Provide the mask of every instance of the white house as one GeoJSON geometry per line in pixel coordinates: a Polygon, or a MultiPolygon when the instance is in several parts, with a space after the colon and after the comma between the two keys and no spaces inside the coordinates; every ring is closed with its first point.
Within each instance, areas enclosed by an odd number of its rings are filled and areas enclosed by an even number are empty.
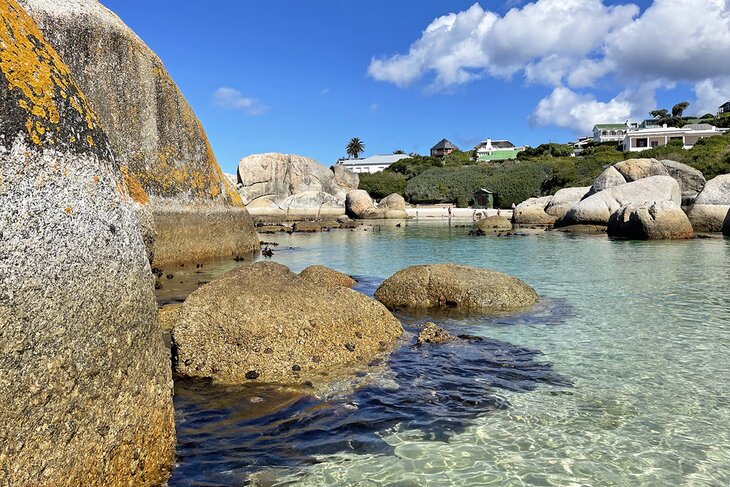
{"type": "Polygon", "coordinates": [[[490,161],[516,159],[518,153],[524,150],[525,146],[519,147],[516,146],[508,140],[497,140],[487,139],[475,147],[477,160],[480,161],[490,161]]]}
{"type": "Polygon", "coordinates": [[[608,142],[612,141],[619,142],[623,140],[629,129],[628,123],[623,123],[619,124],[596,124],[593,129],[593,142],[608,142]]]}
{"type": "Polygon", "coordinates": [[[341,159],[337,161],[337,163],[356,173],[374,173],[382,171],[394,163],[406,158],[410,158],[410,156],[406,154],[386,154],[384,155],[377,155],[365,158],[351,159],[341,159]]]}
{"type": "Polygon", "coordinates": [[[666,124],[661,127],[642,128],[628,131],[623,141],[623,150],[626,152],[637,152],[653,148],[665,146],[670,142],[676,140],[681,140],[683,149],[691,149],[700,139],[724,134],[728,129],[718,128],[708,124],[693,124],[687,125],[681,128],[669,127],[666,124]]]}

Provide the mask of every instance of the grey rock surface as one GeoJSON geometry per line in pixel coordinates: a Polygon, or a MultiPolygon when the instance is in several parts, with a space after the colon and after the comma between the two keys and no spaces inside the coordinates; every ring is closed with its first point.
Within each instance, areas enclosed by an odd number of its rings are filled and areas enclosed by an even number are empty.
{"type": "Polygon", "coordinates": [[[545,225],[551,225],[555,223],[556,217],[548,214],[545,210],[552,200],[553,196],[544,196],[546,197],[530,198],[517,205],[513,213],[512,223],[524,225],[536,224],[545,225]]]}
{"type": "Polygon", "coordinates": [[[706,182],[705,178],[701,171],[679,162],[668,160],[662,160],[661,163],[667,170],[669,175],[678,181],[682,195],[682,206],[690,206],[705,186],[706,182]]]}
{"type": "Polygon", "coordinates": [[[627,182],[623,175],[613,166],[606,168],[603,172],[594,182],[588,194],[584,198],[609,188],[625,184],[627,182]]]}
{"type": "Polygon", "coordinates": [[[672,201],[661,201],[650,203],[630,203],[619,208],[609,219],[607,231],[609,236],[629,239],[648,240],[677,239],[690,239],[693,235],[693,229],[687,216],[678,204],[672,201]]]}
{"type": "Polygon", "coordinates": [[[730,174],[724,174],[716,177],[706,182],[704,188],[696,198],[693,205],[688,212],[689,217],[693,227],[696,232],[721,232],[723,229],[723,224],[727,213],[730,208],[730,174]]]}
{"type": "Polygon", "coordinates": [[[633,182],[647,177],[656,176],[665,176],[669,175],[668,170],[657,159],[630,159],[616,163],[613,167],[625,178],[626,182],[633,182]]]}
{"type": "Polygon", "coordinates": [[[632,203],[671,201],[678,205],[681,205],[681,194],[677,181],[669,176],[652,176],[629,183],[605,189],[584,199],[568,211],[564,217],[558,222],[558,226],[581,225],[608,225],[609,217],[622,206],[632,203]]]}
{"type": "Polygon", "coordinates": [[[485,218],[478,220],[473,224],[473,228],[486,232],[495,232],[508,231],[512,230],[512,223],[507,218],[500,216],[490,216],[485,218]]]}
{"type": "Polygon", "coordinates": [[[591,189],[591,187],[573,187],[561,189],[555,193],[548,204],[545,208],[545,212],[550,215],[559,218],[565,215],[567,211],[580,201],[591,189]]]}
{"type": "Polygon", "coordinates": [[[0,0],[0,227],[0,423],[0,484],[21,486],[164,485],[174,460],[175,440],[169,351],[164,347],[157,315],[152,276],[139,224],[120,170],[98,119],[57,53],[46,41],[35,23],[13,0],[0,0]]]}
{"type": "Polygon", "coordinates": [[[331,167],[332,172],[333,170],[335,183],[340,187],[346,190],[354,189],[358,189],[360,180],[358,174],[339,164],[337,164],[331,167]]]}

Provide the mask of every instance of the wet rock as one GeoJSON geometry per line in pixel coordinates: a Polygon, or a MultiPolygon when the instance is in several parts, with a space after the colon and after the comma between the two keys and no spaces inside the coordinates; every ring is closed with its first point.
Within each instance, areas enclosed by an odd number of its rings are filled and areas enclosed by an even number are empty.
{"type": "Polygon", "coordinates": [[[375,297],[391,309],[412,308],[454,308],[469,311],[498,311],[513,310],[530,306],[538,301],[537,292],[520,280],[502,273],[484,269],[452,264],[435,264],[414,266],[403,269],[384,281],[375,293],[375,297]]]}
{"type": "Polygon", "coordinates": [[[400,324],[380,303],[358,292],[338,286],[325,286],[293,274],[284,266],[270,262],[260,262],[233,270],[192,293],[180,309],[173,333],[178,355],[177,373],[194,377],[211,377],[215,382],[228,383],[246,382],[245,371],[256,370],[259,374],[258,381],[283,383],[308,381],[320,382],[348,374],[352,366],[366,364],[381,353],[381,342],[386,349],[393,346],[402,331],[400,324]],[[294,377],[291,368],[294,362],[302,369],[294,377]],[[347,343],[357,348],[354,353],[346,348],[347,343]],[[269,348],[273,353],[260,353],[269,348]]]}
{"type": "Polygon", "coordinates": [[[653,176],[668,176],[669,173],[663,164],[655,159],[644,159],[631,159],[619,162],[614,165],[614,167],[624,178],[628,182],[637,181],[641,179],[653,176]]]}
{"type": "Polygon", "coordinates": [[[677,181],[668,176],[653,176],[603,190],[584,199],[568,211],[555,225],[560,227],[574,225],[608,225],[609,217],[622,206],[632,203],[671,201],[679,205],[681,201],[681,194],[677,181]]]}
{"type": "Polygon", "coordinates": [[[721,232],[726,215],[730,208],[730,174],[725,174],[716,177],[706,183],[703,189],[695,200],[693,205],[688,212],[688,216],[695,232],[721,232]]]}
{"type": "Polygon", "coordinates": [[[682,206],[691,206],[696,198],[705,186],[706,181],[702,173],[698,170],[687,165],[675,161],[667,160],[662,160],[661,163],[667,170],[669,175],[678,181],[682,195],[682,206]]]}
{"type": "Polygon", "coordinates": [[[723,228],[723,234],[726,236],[730,236],[730,208],[729,210],[724,221],[723,228]]]}
{"type": "Polygon", "coordinates": [[[570,225],[562,227],[557,227],[553,230],[564,233],[585,234],[598,234],[607,232],[607,225],[587,225],[579,224],[577,225],[570,225]]]}
{"type": "Polygon", "coordinates": [[[418,334],[416,342],[416,347],[422,346],[425,344],[442,344],[454,341],[454,337],[431,321],[424,324],[423,328],[418,334]]]}
{"type": "Polygon", "coordinates": [[[544,211],[552,200],[552,196],[545,196],[547,197],[531,198],[517,205],[513,213],[512,222],[519,225],[551,225],[555,223],[556,218],[544,211]]]}
{"type": "Polygon", "coordinates": [[[487,233],[491,233],[503,231],[508,231],[512,230],[512,223],[507,218],[500,216],[491,216],[477,221],[473,224],[473,228],[477,231],[481,231],[483,235],[487,233]]]}
{"type": "Polygon", "coordinates": [[[272,234],[284,232],[288,232],[292,231],[292,228],[287,226],[281,225],[266,225],[255,228],[259,234],[272,234]]]}
{"type": "Polygon", "coordinates": [[[181,304],[177,303],[163,306],[159,309],[159,314],[160,326],[163,331],[170,331],[174,327],[181,304]]]}
{"type": "Polygon", "coordinates": [[[565,215],[567,211],[580,201],[591,189],[591,187],[574,187],[572,188],[565,188],[558,191],[553,196],[545,209],[546,213],[556,218],[559,218],[565,215]]]}
{"type": "Polygon", "coordinates": [[[293,226],[293,231],[301,233],[317,233],[323,231],[323,225],[318,222],[304,221],[301,222],[296,222],[293,226]]]}
{"type": "Polygon", "coordinates": [[[357,281],[349,276],[321,265],[312,265],[300,272],[299,276],[304,279],[323,286],[330,286],[351,288],[355,285],[357,281]]]}
{"type": "Polygon", "coordinates": [[[127,26],[113,13],[96,0],[53,1],[43,0],[20,0],[70,69],[98,116],[101,125],[107,134],[131,199],[142,205],[149,205],[156,227],[154,257],[156,267],[166,267],[199,259],[250,253],[258,250],[258,241],[251,219],[234,187],[222,173],[209,144],[204,129],[157,55],[127,26]]]}
{"type": "Polygon", "coordinates": [[[164,485],[173,462],[175,442],[170,361],[159,326],[149,261],[131,198],[98,117],[59,55],[45,40],[37,25],[14,0],[0,0],[0,211],[0,423],[0,484],[23,486],[132,485],[164,485]]]}
{"type": "Polygon", "coordinates": [[[623,206],[610,217],[607,230],[609,236],[631,239],[648,240],[675,239],[692,239],[693,230],[688,218],[679,205],[672,201],[663,201],[652,203],[634,203],[623,206]]]}

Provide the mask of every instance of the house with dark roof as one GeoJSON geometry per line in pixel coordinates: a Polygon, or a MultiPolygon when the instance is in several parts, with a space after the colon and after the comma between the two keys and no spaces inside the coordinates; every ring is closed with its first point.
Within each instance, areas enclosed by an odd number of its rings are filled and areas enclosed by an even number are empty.
{"type": "Polygon", "coordinates": [[[451,153],[456,150],[460,149],[452,143],[446,139],[443,139],[435,145],[430,149],[430,155],[433,157],[443,157],[451,153]]]}
{"type": "Polygon", "coordinates": [[[487,139],[475,147],[477,160],[482,161],[508,160],[517,158],[517,154],[525,149],[525,146],[518,147],[509,141],[507,140],[497,140],[487,139]]]}
{"type": "Polygon", "coordinates": [[[727,101],[727,102],[720,106],[718,112],[718,114],[730,113],[730,101],[727,101]]]}

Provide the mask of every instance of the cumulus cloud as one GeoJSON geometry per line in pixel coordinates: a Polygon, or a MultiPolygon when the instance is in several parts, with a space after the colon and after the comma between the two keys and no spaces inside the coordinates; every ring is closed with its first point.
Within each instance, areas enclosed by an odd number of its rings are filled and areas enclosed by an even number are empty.
{"type": "Polygon", "coordinates": [[[220,87],[213,94],[213,103],[220,108],[234,110],[240,110],[252,116],[264,114],[269,108],[256,99],[242,96],[244,95],[238,90],[227,87],[220,87]]]}
{"type": "Polygon", "coordinates": [[[426,90],[443,90],[484,77],[521,78],[529,84],[552,86],[552,93],[540,103],[532,117],[533,123],[550,124],[584,130],[587,118],[603,111],[602,121],[614,116],[621,120],[630,114],[639,114],[653,102],[655,89],[681,83],[692,85],[699,101],[693,107],[706,111],[720,100],[730,98],[730,64],[727,60],[730,49],[730,0],[656,0],[643,12],[634,4],[607,6],[603,0],[536,0],[521,7],[513,8],[501,16],[476,4],[464,11],[445,15],[434,20],[405,53],[373,58],[367,72],[372,78],[405,87],[423,79],[431,80],[426,90]],[[608,101],[599,101],[591,91],[599,85],[612,87],[619,93],[608,101]],[[576,103],[570,113],[559,112],[558,107],[569,108],[569,103],[576,103]]]}

